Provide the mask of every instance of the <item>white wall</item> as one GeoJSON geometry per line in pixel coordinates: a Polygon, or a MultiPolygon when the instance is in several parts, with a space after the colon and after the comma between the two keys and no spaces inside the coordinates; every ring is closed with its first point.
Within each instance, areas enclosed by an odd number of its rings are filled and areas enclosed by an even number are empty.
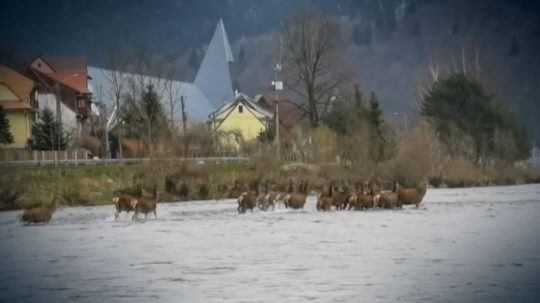
{"type": "MultiPolygon", "coordinates": [[[[62,103],[61,104],[62,122],[64,130],[68,132],[75,132],[77,129],[77,124],[76,113],[62,103]]],[[[46,108],[50,109],[56,117],[56,95],[49,93],[38,93],[37,98],[40,111],[46,108]]]]}

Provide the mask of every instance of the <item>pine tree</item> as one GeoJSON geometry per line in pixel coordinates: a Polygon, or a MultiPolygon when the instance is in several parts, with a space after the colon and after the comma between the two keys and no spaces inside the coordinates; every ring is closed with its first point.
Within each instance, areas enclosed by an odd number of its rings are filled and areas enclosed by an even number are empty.
{"type": "Polygon", "coordinates": [[[10,131],[10,128],[9,121],[7,118],[6,113],[3,108],[4,107],[0,106],[0,144],[8,144],[13,143],[13,137],[10,131]]]}
{"type": "Polygon", "coordinates": [[[32,144],[32,148],[36,150],[64,150],[67,148],[70,138],[68,134],[64,132],[60,125],[56,120],[51,110],[45,108],[40,115],[40,119],[32,127],[32,133],[33,137],[32,144]]]}
{"type": "Polygon", "coordinates": [[[490,159],[497,159],[513,161],[528,159],[530,150],[530,140],[524,128],[520,125],[519,120],[504,104],[495,100],[493,95],[487,93],[479,81],[464,74],[454,74],[438,80],[425,97],[422,104],[421,114],[429,120],[437,134],[439,139],[445,145],[452,156],[467,157],[479,164],[490,159]],[[455,142],[462,142],[466,139],[471,140],[471,144],[466,149],[456,148],[455,142]]]}
{"type": "Polygon", "coordinates": [[[379,102],[376,95],[373,91],[370,97],[368,119],[370,127],[370,152],[371,158],[376,164],[390,159],[396,154],[396,148],[395,135],[393,131],[385,122],[382,111],[379,106],[379,102]]]}

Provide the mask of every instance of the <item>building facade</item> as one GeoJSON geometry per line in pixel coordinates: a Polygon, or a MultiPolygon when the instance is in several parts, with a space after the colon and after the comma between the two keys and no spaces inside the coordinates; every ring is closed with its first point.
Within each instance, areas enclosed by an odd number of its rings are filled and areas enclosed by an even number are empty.
{"type": "Polygon", "coordinates": [[[5,148],[28,148],[32,134],[32,124],[34,116],[34,93],[34,82],[13,70],[5,66],[0,65],[0,104],[6,113],[10,128],[10,132],[13,137],[13,143],[3,146],[5,148]]]}

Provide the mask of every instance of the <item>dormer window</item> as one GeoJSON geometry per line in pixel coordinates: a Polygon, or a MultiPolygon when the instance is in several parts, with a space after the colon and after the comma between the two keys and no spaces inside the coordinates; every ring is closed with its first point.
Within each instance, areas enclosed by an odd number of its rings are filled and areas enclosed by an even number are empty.
{"type": "Polygon", "coordinates": [[[243,113],[243,105],[239,105],[238,110],[239,113],[243,113]]]}

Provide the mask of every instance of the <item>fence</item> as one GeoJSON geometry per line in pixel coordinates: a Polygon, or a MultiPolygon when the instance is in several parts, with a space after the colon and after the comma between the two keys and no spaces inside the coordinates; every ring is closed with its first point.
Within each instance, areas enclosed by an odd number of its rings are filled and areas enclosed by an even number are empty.
{"type": "Polygon", "coordinates": [[[75,150],[53,151],[33,151],[25,149],[0,149],[0,162],[17,161],[27,161],[44,162],[71,161],[88,160],[90,156],[88,150],[80,149],[75,150]]]}

